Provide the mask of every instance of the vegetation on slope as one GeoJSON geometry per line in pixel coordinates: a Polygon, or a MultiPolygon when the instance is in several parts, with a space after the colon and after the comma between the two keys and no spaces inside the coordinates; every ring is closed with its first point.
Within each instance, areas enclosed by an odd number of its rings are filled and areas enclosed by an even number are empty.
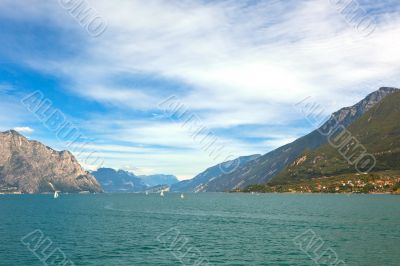
{"type": "Polygon", "coordinates": [[[372,171],[395,170],[400,169],[400,96],[400,92],[396,92],[383,100],[365,114],[348,128],[349,135],[339,131],[331,136],[332,143],[337,144],[344,143],[344,145],[335,147],[329,143],[313,151],[307,151],[297,158],[293,163],[277,176],[270,181],[271,185],[290,183],[307,179],[334,176],[344,174],[357,172],[356,168],[357,160],[363,151],[362,147],[376,158],[376,164],[372,171]],[[345,141],[350,137],[355,137],[350,141],[345,141]]]}
{"type": "Polygon", "coordinates": [[[400,194],[400,171],[389,171],[375,172],[366,174],[354,173],[322,178],[308,179],[299,180],[295,182],[276,185],[269,184],[263,185],[256,185],[250,186],[243,190],[243,192],[277,193],[385,193],[400,194]]]}

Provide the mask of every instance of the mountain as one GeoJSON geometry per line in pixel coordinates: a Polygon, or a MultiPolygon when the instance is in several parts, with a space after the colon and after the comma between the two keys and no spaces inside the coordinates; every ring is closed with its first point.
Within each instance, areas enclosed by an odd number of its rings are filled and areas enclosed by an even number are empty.
{"type": "Polygon", "coordinates": [[[157,174],[155,175],[143,175],[137,176],[147,185],[145,186],[151,187],[159,185],[171,185],[176,183],[179,182],[179,181],[176,176],[172,175],[157,174]]]}
{"type": "Polygon", "coordinates": [[[368,157],[364,154],[370,153],[376,160],[376,164],[371,171],[375,172],[391,170],[400,170],[400,91],[394,93],[377,104],[361,117],[346,129],[352,134],[340,134],[345,132],[340,131],[332,137],[332,142],[336,147],[330,144],[326,144],[315,150],[306,152],[302,154],[289,166],[281,173],[271,180],[271,184],[279,184],[288,183],[305,179],[334,176],[351,173],[357,173],[357,169],[362,172],[369,170],[373,165],[373,158],[368,165],[368,157]],[[351,141],[350,137],[355,137],[351,141]]]}
{"type": "Polygon", "coordinates": [[[222,191],[240,189],[244,188],[250,185],[259,184],[263,184],[267,182],[282,171],[285,167],[293,163],[296,158],[306,150],[314,150],[327,142],[327,137],[319,132],[328,132],[338,124],[342,125],[346,127],[359,118],[388,95],[389,95],[399,90],[395,88],[384,87],[370,94],[364,99],[358,103],[350,107],[343,108],[332,114],[329,120],[318,129],[305,136],[300,138],[289,144],[283,146],[260,157],[239,168],[234,172],[224,175],[219,178],[212,181],[208,184],[208,191],[222,191]]]}
{"type": "Polygon", "coordinates": [[[171,192],[202,192],[215,191],[216,187],[210,186],[214,180],[217,180],[223,176],[224,176],[224,172],[232,171],[234,167],[241,167],[258,158],[261,155],[252,155],[240,157],[234,160],[228,161],[214,166],[209,168],[203,172],[199,174],[190,180],[185,180],[171,186],[171,192]]]}
{"type": "Polygon", "coordinates": [[[111,168],[100,168],[96,171],[91,172],[99,181],[106,192],[112,193],[113,192],[143,192],[153,187],[164,186],[169,186],[173,184],[178,182],[177,176],[160,174],[154,175],[145,175],[137,176],[133,173],[127,171],[121,170],[115,170],[111,168]]]}
{"type": "Polygon", "coordinates": [[[25,193],[34,193],[53,192],[52,184],[56,190],[63,192],[79,192],[83,191],[98,192],[102,192],[101,187],[95,178],[83,169],[73,155],[67,151],[58,152],[36,141],[29,140],[14,130],[4,132],[0,132],[0,188],[3,190],[13,190],[25,193]]]}
{"type": "Polygon", "coordinates": [[[147,187],[143,180],[132,173],[122,170],[115,170],[111,168],[100,168],[92,173],[97,179],[101,184],[104,190],[109,193],[116,192],[140,192],[144,191],[147,187]]]}

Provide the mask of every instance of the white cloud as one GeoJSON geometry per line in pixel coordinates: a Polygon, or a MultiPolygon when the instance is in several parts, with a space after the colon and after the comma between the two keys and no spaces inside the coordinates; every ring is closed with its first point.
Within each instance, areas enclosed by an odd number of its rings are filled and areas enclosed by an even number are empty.
{"type": "MultiPolygon", "coordinates": [[[[400,21],[397,10],[390,19],[383,20],[386,11],[374,12],[380,22],[376,31],[366,38],[353,29],[329,1],[261,1],[252,5],[239,1],[160,1],[123,0],[110,2],[105,0],[87,1],[107,20],[109,27],[102,37],[93,39],[56,3],[37,1],[30,5],[19,4],[15,1],[5,0],[0,3],[0,9],[9,16],[30,21],[52,21],[58,28],[81,33],[82,44],[75,57],[42,59],[29,56],[23,59],[29,66],[69,79],[72,85],[69,90],[89,100],[133,112],[154,113],[159,102],[169,96],[170,92],[156,86],[139,84],[121,85],[114,77],[122,75],[132,77],[139,75],[148,75],[182,84],[183,90],[172,92],[193,112],[201,117],[205,126],[213,130],[232,129],[249,126],[267,127],[278,123],[281,127],[259,132],[242,130],[234,136],[220,136],[221,140],[231,143],[238,155],[265,152],[281,144],[289,142],[301,134],[294,123],[299,120],[299,114],[292,105],[308,96],[323,105],[326,115],[342,107],[353,104],[380,86],[400,86],[397,79],[391,80],[400,72],[400,54],[397,49],[400,38],[400,21]],[[265,140],[252,144],[243,139],[255,134],[265,140]]],[[[115,166],[132,165],[156,171],[175,173],[174,168],[182,176],[190,176],[204,166],[214,164],[201,153],[185,131],[173,122],[132,118],[128,120],[129,113],[121,118],[119,114],[93,120],[88,123],[97,139],[106,140],[107,144],[97,147],[115,166]],[[152,148],[120,145],[115,145],[116,141],[165,147],[156,151],[152,148]]],[[[363,3],[365,8],[375,8],[379,4],[370,1],[363,3]]]]}
{"type": "Polygon", "coordinates": [[[383,77],[388,78],[398,73],[400,66],[400,57],[395,40],[400,35],[399,20],[393,18],[389,25],[380,27],[366,39],[350,26],[328,1],[307,1],[285,4],[281,2],[265,3],[247,7],[241,3],[226,1],[204,5],[196,1],[177,2],[153,1],[149,3],[140,1],[120,1],[112,4],[107,1],[89,1],[108,20],[109,28],[102,38],[88,41],[90,46],[81,52],[87,60],[78,61],[74,60],[50,64],[77,82],[73,90],[85,97],[109,104],[143,110],[156,108],[160,95],[141,87],[102,86],[106,82],[112,82],[113,75],[122,72],[129,74],[145,73],[161,76],[187,84],[187,91],[181,96],[190,108],[209,112],[213,118],[209,123],[232,126],[248,123],[264,124],[274,122],[279,117],[293,118],[287,111],[288,107],[300,98],[312,95],[325,106],[329,106],[328,113],[340,107],[341,100],[335,107],[329,103],[345,91],[351,96],[346,102],[353,103],[369,91],[360,87],[360,82],[373,81],[383,77]]]}
{"type": "Polygon", "coordinates": [[[29,127],[16,127],[13,129],[21,133],[30,133],[34,132],[34,129],[33,129],[29,127]]]}
{"type": "MultiPolygon", "coordinates": [[[[84,145],[78,143],[69,147],[83,165],[88,165],[85,162],[88,156],[99,158],[105,161],[105,166],[123,169],[127,169],[126,166],[130,166],[129,169],[138,168],[136,172],[144,174],[155,174],[164,173],[175,174],[178,178],[183,179],[191,178],[198,173],[211,166],[223,162],[228,157],[232,156],[237,157],[242,155],[246,155],[260,153],[263,148],[254,144],[246,143],[229,138],[223,135],[213,134],[217,140],[213,146],[205,151],[204,144],[199,141],[209,133],[209,131],[200,134],[196,140],[191,137],[191,131],[180,123],[170,123],[157,121],[121,120],[113,120],[104,117],[100,120],[95,118],[87,121],[86,126],[82,125],[82,129],[91,131],[90,135],[101,141],[95,141],[84,145]],[[222,147],[217,158],[209,155],[210,151],[222,147]],[[123,144],[114,144],[122,141],[123,144]]],[[[205,143],[211,143],[212,137],[209,137],[205,143]]]]}
{"type": "MultiPolygon", "coordinates": [[[[233,121],[227,125],[242,124],[244,119],[236,119],[254,106],[265,108],[269,104],[274,104],[274,111],[278,116],[300,97],[314,95],[325,105],[336,93],[344,91],[357,91],[357,97],[366,94],[365,89],[359,92],[359,83],[395,75],[400,68],[399,55],[395,39],[399,37],[399,20],[394,17],[389,21],[390,25],[381,26],[368,39],[362,36],[346,22],[329,1],[315,1],[289,2],[275,1],[249,5],[232,1],[203,4],[197,1],[153,1],[149,2],[123,0],[111,3],[107,1],[88,1],[108,20],[109,28],[101,38],[93,40],[88,38],[88,46],[81,50],[83,60],[72,59],[46,64],[72,78],[77,83],[73,90],[85,97],[106,103],[138,109],[154,109],[160,97],[145,88],[135,87],[103,86],[104,82],[112,79],[113,75],[123,71],[129,74],[145,73],[162,76],[189,84],[183,100],[193,109],[207,110],[211,112],[222,111],[219,121],[223,122],[225,117],[233,121]]],[[[275,116],[259,118],[252,122],[262,124],[276,120],[275,116]]],[[[339,104],[330,108],[329,112],[339,108],[339,104]]],[[[55,20],[60,16],[46,15],[55,20]]],[[[59,6],[53,5],[59,13],[59,6]]]]}

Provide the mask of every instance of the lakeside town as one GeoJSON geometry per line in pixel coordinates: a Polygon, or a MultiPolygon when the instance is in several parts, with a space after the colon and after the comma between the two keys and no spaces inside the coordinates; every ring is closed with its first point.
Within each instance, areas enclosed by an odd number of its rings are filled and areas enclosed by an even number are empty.
{"type": "Polygon", "coordinates": [[[384,171],[386,172],[368,173],[361,174],[359,173],[342,175],[333,177],[325,177],[300,181],[295,183],[269,186],[270,185],[259,185],[251,186],[239,192],[250,192],[273,193],[346,193],[379,194],[400,194],[400,173],[397,171],[384,171]]]}

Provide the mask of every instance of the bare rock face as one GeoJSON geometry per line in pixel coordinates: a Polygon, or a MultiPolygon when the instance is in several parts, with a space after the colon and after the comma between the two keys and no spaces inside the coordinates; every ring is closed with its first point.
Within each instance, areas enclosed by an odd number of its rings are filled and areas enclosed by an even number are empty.
{"type": "Polygon", "coordinates": [[[36,141],[29,140],[14,130],[4,132],[0,132],[0,187],[16,187],[21,193],[38,193],[58,191],[71,193],[84,191],[95,192],[102,192],[101,187],[95,178],[83,169],[73,155],[68,151],[64,151],[58,152],[36,141]],[[55,187],[52,189],[51,183],[55,187]]]}
{"type": "Polygon", "coordinates": [[[370,94],[360,102],[350,107],[343,108],[336,112],[332,115],[338,122],[340,124],[347,126],[349,125],[357,119],[361,117],[361,116],[372,108],[383,99],[387,96],[394,93],[399,91],[399,88],[387,87],[381,87],[380,89],[370,94]]]}

